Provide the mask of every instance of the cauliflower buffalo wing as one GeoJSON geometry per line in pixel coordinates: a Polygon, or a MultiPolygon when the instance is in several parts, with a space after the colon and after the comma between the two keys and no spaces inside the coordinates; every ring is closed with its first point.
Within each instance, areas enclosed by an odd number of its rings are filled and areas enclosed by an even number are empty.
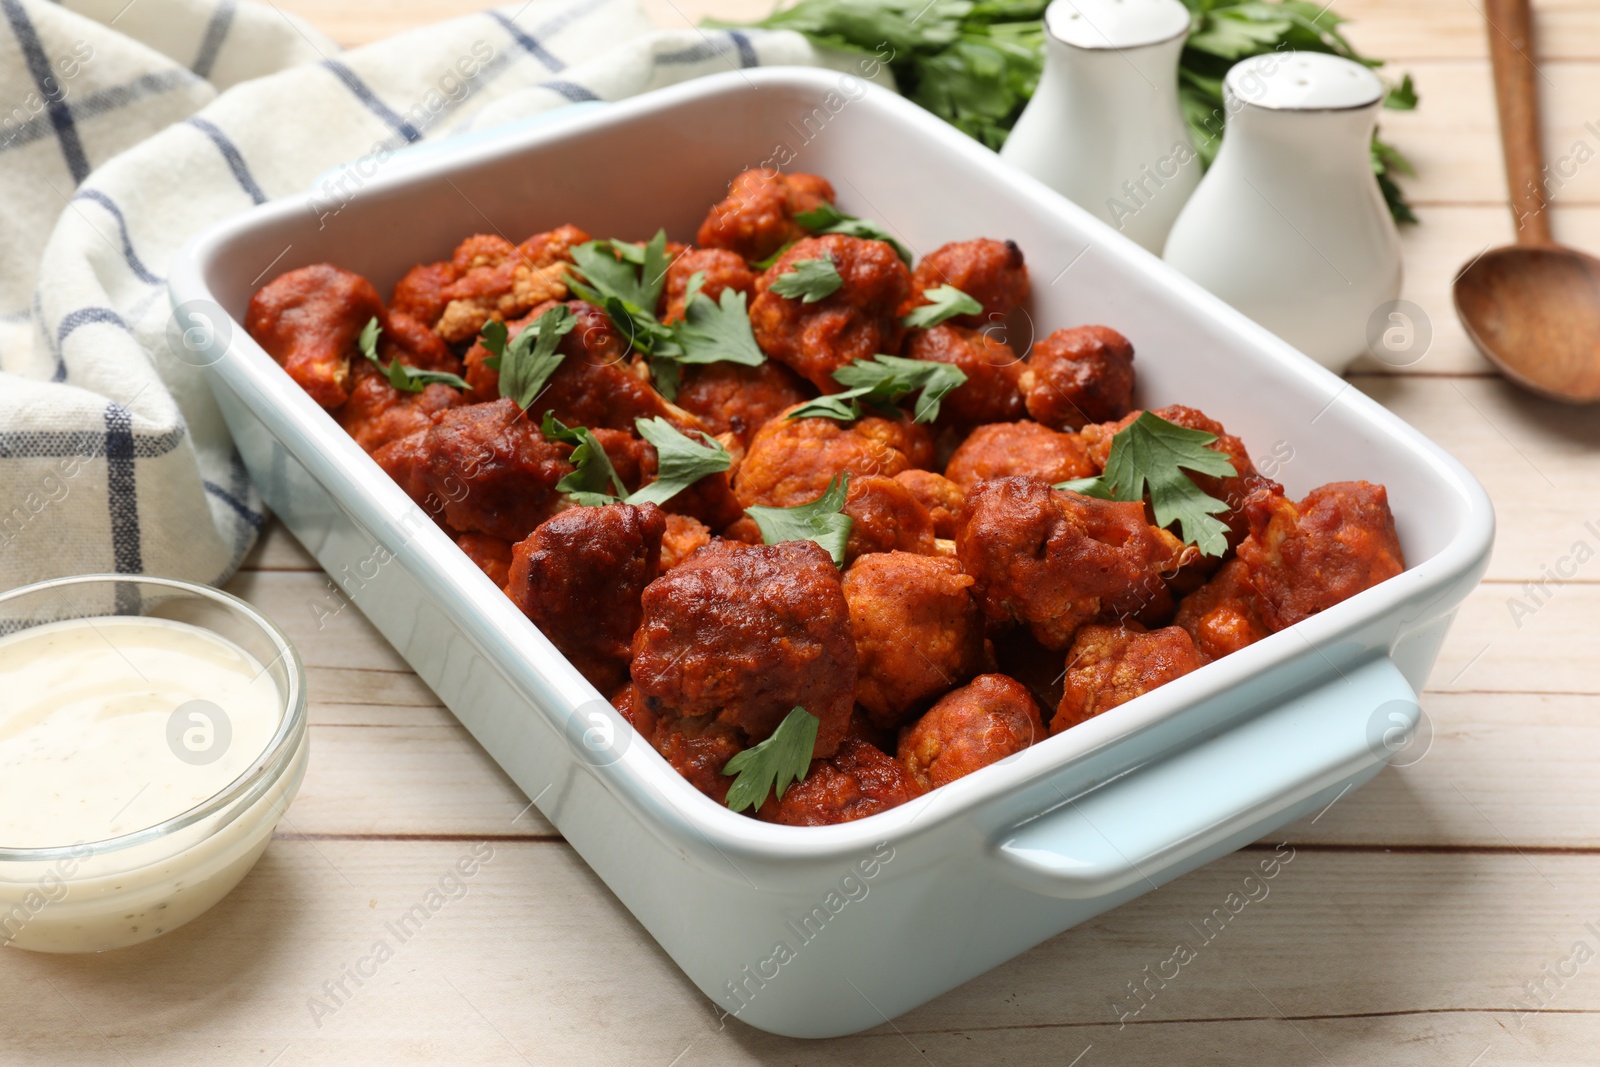
{"type": "Polygon", "coordinates": [[[927,511],[933,524],[935,538],[953,540],[958,530],[965,494],[961,487],[949,479],[932,471],[913,469],[896,474],[893,479],[908,489],[927,511]]]}
{"type": "Polygon", "coordinates": [[[945,696],[901,735],[898,753],[900,761],[924,790],[939,787],[1017,753],[1047,736],[1039,708],[1024,685],[1003,674],[983,674],[945,696]]]}
{"type": "Polygon", "coordinates": [[[1251,532],[1238,549],[1238,557],[1248,569],[1249,581],[1258,594],[1261,617],[1272,632],[1301,621],[1403,571],[1403,555],[1384,486],[1359,481],[1332,483],[1314,490],[1296,505],[1271,488],[1256,489],[1243,506],[1251,532]]]}
{"type": "Polygon", "coordinates": [[[784,411],[815,395],[815,390],[785,365],[768,359],[756,367],[724,362],[685,367],[675,403],[698,418],[712,434],[732,433],[747,446],[756,433],[784,411]]]}
{"type": "Polygon", "coordinates": [[[839,575],[829,554],[811,541],[790,541],[768,547],[716,540],[644,588],[641,623],[633,640],[632,677],[640,699],[665,722],[684,717],[708,716],[741,730],[749,744],[765,740],[796,705],[821,720],[815,752],[823,758],[834,754],[848,727],[856,687],[858,659],[839,575]]]}
{"type": "Polygon", "coordinates": [[[787,244],[806,236],[809,231],[794,218],[835,200],[835,191],[828,181],[816,175],[801,173],[786,175],[765,170],[748,170],[732,179],[727,197],[713,205],[699,228],[695,243],[703,248],[727,249],[751,261],[765,259],[787,244]]]}
{"type": "Polygon", "coordinates": [[[894,479],[876,475],[851,479],[842,512],[852,518],[852,526],[846,548],[846,559],[851,560],[866,554],[896,551],[929,554],[935,551],[935,534],[933,521],[927,510],[911,491],[894,479]]]}
{"type": "Polygon", "coordinates": [[[1093,423],[1104,423],[1122,418],[1130,409],[1134,384],[1133,347],[1123,335],[1105,326],[1086,326],[1056,331],[1034,345],[1026,369],[1020,376],[1020,387],[1026,397],[1027,412],[1035,421],[1055,429],[1076,430],[1093,423]]]}
{"type": "Polygon", "coordinates": [[[381,300],[371,283],[359,275],[325,263],[292,270],[275,278],[251,297],[244,322],[249,333],[309,396],[324,408],[336,408],[348,399],[351,370],[350,364],[360,332],[372,318],[383,315],[381,300]]]}
{"type": "Polygon", "coordinates": [[[664,513],[653,504],[569,508],[547,520],[514,547],[506,591],[512,600],[590,682],[603,692],[612,692],[627,679],[632,639],[640,624],[642,591],[658,577],[661,540],[667,524],[664,513]]]}
{"type": "Polygon", "coordinates": [[[925,428],[905,420],[893,420],[870,416],[849,425],[825,418],[777,418],[765,425],[753,438],[735,479],[734,487],[741,504],[786,507],[816,500],[842,470],[856,477],[879,475],[892,478],[904,471],[932,464],[933,446],[925,428]]]}
{"type": "Polygon", "coordinates": [[[721,294],[727,290],[749,294],[754,290],[756,277],[744,259],[734,252],[718,248],[686,249],[672,260],[666,272],[660,306],[663,323],[676,322],[684,317],[688,283],[695,273],[703,274],[701,294],[713,302],[720,302],[721,294]]]}
{"type": "Polygon", "coordinates": [[[573,469],[567,461],[571,448],[547,440],[510,398],[494,402],[449,409],[441,413],[425,432],[390,443],[376,454],[381,466],[393,450],[415,448],[418,455],[412,478],[401,482],[419,504],[457,531],[486,533],[513,542],[522,540],[551,513],[559,499],[555,484],[573,469]]]}
{"type": "Polygon", "coordinates": [[[1077,434],[1057,432],[1035,422],[1023,421],[1012,423],[992,423],[978,427],[954,450],[945,469],[945,476],[968,493],[983,481],[1016,476],[1030,477],[1050,485],[1100,473],[1090,460],[1085,444],[1077,434]]]}
{"type": "Polygon", "coordinates": [[[1178,625],[1147,632],[1135,624],[1116,625],[1087,625],[1080,629],[1068,653],[1064,693],[1050,726],[1054,735],[1197,669],[1205,662],[1188,633],[1178,625]]]}
{"type": "Polygon", "coordinates": [[[1010,422],[1024,417],[1024,398],[1019,386],[1025,368],[1010,346],[984,332],[946,322],[929,328],[909,331],[901,354],[907,358],[956,365],[966,376],[966,382],[942,398],[939,424],[957,427],[971,427],[987,423],[1010,422]]]}
{"type": "Polygon", "coordinates": [[[975,593],[992,628],[1025,624],[1041,644],[1054,649],[1066,649],[1079,626],[1100,616],[1116,617],[1141,612],[1154,597],[1165,593],[1164,579],[1195,551],[1167,531],[1148,525],[1142,504],[1106,501],[1060,491],[1034,479],[1015,477],[981,482],[967,498],[965,523],[956,541],[961,568],[976,579],[975,593]]]}
{"type": "Polygon", "coordinates": [[[910,274],[893,248],[885,242],[837,234],[802,239],[782,254],[774,265],[756,280],[757,295],[750,307],[751,328],[762,351],[796,371],[823,392],[836,392],[844,388],[831,375],[856,359],[869,360],[877,353],[897,353],[904,333],[897,311],[910,292],[910,274]],[[799,296],[782,296],[771,288],[776,280],[795,270],[795,264],[815,260],[831,260],[841,282],[836,290],[811,303],[799,296]]]}
{"type": "Polygon", "coordinates": [[[781,799],[770,797],[757,813],[759,819],[791,826],[831,825],[860,819],[898,806],[921,795],[924,791],[901,763],[865,740],[852,736],[845,738],[834,757],[813,760],[805,779],[788,786],[781,799]]]}
{"type": "Polygon", "coordinates": [[[1015,242],[983,238],[946,244],[923,257],[912,276],[910,297],[902,309],[902,314],[928,302],[924,291],[944,285],[952,285],[977,301],[983,309],[979,314],[958,316],[949,320],[957,325],[976,328],[1001,322],[1027,298],[1031,286],[1022,250],[1015,242]]]}
{"type": "Polygon", "coordinates": [[[1216,659],[1254,643],[1271,633],[1262,619],[1258,595],[1250,582],[1248,567],[1236,558],[1224,565],[1207,583],[1184,598],[1179,605],[1174,623],[1188,632],[1197,648],[1207,661],[1216,659]]]}
{"type": "Polygon", "coordinates": [[[878,727],[894,728],[975,673],[983,663],[983,625],[978,609],[969,592],[974,580],[953,559],[895,551],[862,555],[847,571],[842,582],[860,665],[855,699],[878,727]]]}

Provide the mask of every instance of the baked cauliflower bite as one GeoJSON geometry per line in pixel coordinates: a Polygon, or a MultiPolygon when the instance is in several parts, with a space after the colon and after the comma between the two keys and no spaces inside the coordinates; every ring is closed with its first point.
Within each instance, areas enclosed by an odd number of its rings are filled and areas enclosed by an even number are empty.
{"type": "Polygon", "coordinates": [[[444,341],[455,346],[470,342],[490,319],[509,320],[521,316],[538,304],[567,298],[565,271],[572,262],[571,247],[591,240],[588,234],[573,225],[534,235],[518,246],[497,235],[473,235],[457,246],[450,260],[415,266],[396,285],[390,304],[432,329],[444,341]]]}
{"type": "Polygon", "coordinates": [[[1025,686],[1003,674],[983,674],[943,697],[931,709],[901,734],[897,757],[924,790],[939,787],[1021,751],[1047,736],[1039,708],[1025,686]]]}
{"type": "Polygon", "coordinates": [[[324,408],[336,408],[348,399],[351,373],[351,356],[357,353],[357,338],[370,319],[384,315],[381,301],[374,287],[361,275],[327,264],[316,264],[281,274],[251,296],[244,319],[247,331],[308,395],[324,408]]]}
{"type": "Polygon", "coordinates": [[[768,547],[715,540],[651,583],[642,594],[642,621],[633,639],[632,677],[639,696],[664,723],[678,718],[706,716],[739,729],[751,745],[767,738],[794,707],[801,706],[820,720],[815,753],[822,757],[832,756],[848,728],[856,688],[858,659],[839,575],[829,554],[812,541],[789,541],[768,547]]]}
{"type": "Polygon", "coordinates": [[[1185,597],[1179,604],[1174,623],[1188,632],[1201,654],[1207,661],[1220,658],[1256,642],[1271,633],[1261,616],[1258,595],[1249,580],[1248,566],[1235,558],[1226,563],[1207,583],[1185,597]]]}
{"type": "Polygon", "coordinates": [[[992,629],[1001,629],[1017,623],[1028,626],[1036,639],[1048,649],[1066,649],[1079,626],[1103,615],[1113,617],[1140,612],[1164,589],[1164,579],[1195,552],[1167,531],[1148,525],[1142,503],[1106,501],[1057,490],[1032,478],[1010,477],[980,483],[968,496],[965,523],[957,539],[957,552],[964,571],[976,578],[975,594],[992,629]]]}
{"type": "Polygon", "coordinates": [[[1051,724],[1052,736],[1199,668],[1205,662],[1188,633],[1178,625],[1147,632],[1135,624],[1116,625],[1087,625],[1080,629],[1068,653],[1064,693],[1051,724]]]}
{"type": "Polygon", "coordinates": [[[727,249],[751,261],[766,259],[788,243],[806,236],[809,231],[794,219],[795,215],[814,210],[824,203],[834,203],[835,191],[828,181],[816,175],[803,173],[785,175],[769,169],[751,169],[735,176],[724,199],[712,206],[697,233],[696,244],[703,248],[727,249]]]}
{"type": "Polygon", "coordinates": [[[910,292],[910,274],[893,248],[886,242],[836,234],[800,239],[756,280],[757,295],[750,307],[751,326],[758,345],[769,357],[786,364],[825,393],[843,390],[832,373],[858,359],[869,360],[877,353],[898,353],[904,333],[897,311],[910,292]],[[776,279],[791,272],[798,262],[830,258],[842,282],[837,291],[808,304],[800,297],[781,296],[771,288],[776,279]]]}
{"type": "Polygon", "coordinates": [[[926,303],[925,290],[947,284],[959,289],[982,305],[980,314],[959,316],[946,321],[973,328],[1000,322],[1026,299],[1030,290],[1030,282],[1022,250],[1014,241],[981,238],[949,243],[923,257],[912,276],[911,295],[901,310],[901,314],[926,303]]]}
{"type": "Polygon", "coordinates": [[[666,524],[665,514],[652,503],[638,506],[626,504],[569,508],[548,519],[514,547],[506,591],[510,598],[596,688],[610,693],[627,680],[632,638],[640,623],[642,591],[658,576],[660,547],[666,524]]]}
{"type": "Polygon", "coordinates": [[[843,586],[860,666],[855,701],[865,709],[875,727],[896,728],[939,696],[972,676],[982,665],[984,654],[982,619],[969,591],[974,581],[952,558],[893,551],[860,556],[844,575],[843,586]]]}
{"type": "Polygon", "coordinates": [[[901,550],[908,553],[933,554],[936,548],[933,520],[913,492],[893,479],[875,475],[851,479],[842,512],[853,520],[846,548],[846,562],[863,555],[901,550]]]}
{"type": "Polygon", "coordinates": [[[697,417],[714,434],[732,433],[743,443],[748,445],[757,432],[784,411],[814,396],[817,391],[782,363],[768,360],[754,367],[728,362],[685,366],[675,402],[681,408],[697,417]]]}
{"type": "Polygon", "coordinates": [[[682,777],[719,804],[725,804],[728,791],[736,778],[721,773],[727,762],[744,748],[742,731],[736,727],[717,721],[714,716],[699,716],[690,718],[680,718],[656,724],[651,740],[655,748],[682,777]]]}
{"type": "Polygon", "coordinates": [[[898,806],[921,795],[923,790],[901,763],[865,740],[851,735],[843,740],[836,755],[826,759],[814,759],[805,778],[789,786],[780,799],[770,796],[757,813],[759,819],[784,825],[799,826],[831,825],[860,819],[898,806]]]}
{"type": "Polygon", "coordinates": [[[711,543],[711,532],[707,526],[691,516],[668,512],[666,529],[662,539],[660,567],[662,574],[676,567],[696,551],[711,543]]]}
{"type": "Polygon", "coordinates": [[[754,291],[756,276],[744,259],[735,252],[718,248],[689,248],[675,256],[668,266],[658,307],[662,314],[661,322],[669,324],[684,319],[688,283],[695,273],[704,274],[700,293],[713,302],[719,302],[723,292],[729,290],[749,294],[754,291]]]}
{"type": "Polygon", "coordinates": [[[510,398],[443,411],[424,433],[389,443],[374,456],[430,514],[442,515],[443,521],[456,531],[485,533],[514,542],[522,540],[549,515],[559,500],[555,483],[572,471],[569,446],[548,441],[510,398]],[[404,481],[386,460],[397,451],[414,447],[420,455],[412,476],[404,481]]]}
{"type": "MultiPolygon", "coordinates": [[[[1249,525],[1243,511],[1244,501],[1257,489],[1281,490],[1280,486],[1257,471],[1242,440],[1229,432],[1218,422],[1199,410],[1181,405],[1170,405],[1151,411],[1157,417],[1176,425],[1213,434],[1218,438],[1210,447],[1227,455],[1235,470],[1232,476],[1214,476],[1186,470],[1185,474],[1204,493],[1228,504],[1230,509],[1216,516],[1229,526],[1228,542],[1230,551],[1238,546],[1248,531],[1249,525]]],[[[1116,421],[1086,426],[1081,434],[1097,474],[1105,469],[1115,434],[1136,420],[1142,412],[1135,410],[1116,421]]]]}
{"type": "Polygon", "coordinates": [[[347,401],[332,412],[336,421],[365,451],[372,453],[390,442],[427,429],[436,413],[463,405],[466,401],[462,393],[451,386],[435,383],[416,393],[404,392],[394,387],[377,368],[363,359],[353,369],[347,401]]]}
{"type": "Polygon", "coordinates": [[[935,538],[953,541],[959,528],[965,494],[961,487],[944,476],[928,470],[912,469],[896,474],[893,479],[909,490],[927,511],[933,524],[935,538]]]}
{"type": "Polygon", "coordinates": [[[1050,484],[1097,475],[1101,471],[1092,461],[1083,440],[1076,434],[1059,432],[1032,421],[980,425],[955,449],[946,465],[944,476],[969,494],[981,481],[1023,475],[1050,484]]]}
{"type": "Polygon", "coordinates": [[[905,419],[891,419],[869,416],[848,424],[825,418],[778,418],[766,424],[754,437],[734,481],[735,492],[743,506],[789,507],[816,500],[842,470],[856,477],[879,475],[891,478],[907,470],[931,466],[934,449],[926,428],[905,419]]]}
{"type": "Polygon", "coordinates": [[[941,426],[969,427],[987,423],[1010,422],[1024,417],[1024,398],[1019,386],[1025,367],[1010,346],[982,331],[945,322],[930,328],[908,331],[901,354],[907,358],[955,365],[966,375],[966,382],[942,398],[938,421],[941,426]]]}
{"type": "Polygon", "coordinates": [[[1134,380],[1132,344],[1120,333],[1106,326],[1083,326],[1056,331],[1033,345],[1019,383],[1026,400],[1028,414],[1042,424],[1057,429],[1076,430],[1090,424],[1119,420],[1130,411],[1134,380]]]}
{"type": "Polygon", "coordinates": [[[468,558],[482,570],[496,586],[504,589],[509,578],[513,546],[508,540],[479,533],[462,533],[454,538],[456,544],[468,558]]]}
{"type": "Polygon", "coordinates": [[[1404,571],[1404,561],[1385,487],[1361,481],[1332,483],[1313,490],[1302,500],[1294,504],[1269,487],[1253,491],[1244,507],[1251,533],[1239,547],[1238,558],[1248,569],[1249,582],[1257,592],[1261,617],[1271,631],[1284,629],[1404,571]]]}

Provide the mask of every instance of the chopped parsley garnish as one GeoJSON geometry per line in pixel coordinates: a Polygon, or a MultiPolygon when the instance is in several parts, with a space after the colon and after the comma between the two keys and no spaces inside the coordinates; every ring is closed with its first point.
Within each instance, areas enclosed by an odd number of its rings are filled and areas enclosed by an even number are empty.
{"type": "MultiPolygon", "coordinates": [[[[666,271],[670,263],[665,251],[667,240],[665,230],[660,230],[647,244],[641,245],[612,240],[591,241],[572,247],[571,254],[584,279],[580,285],[606,295],[613,295],[638,308],[653,311],[664,287],[666,271]]],[[[584,299],[597,304],[603,302],[586,295],[584,299]]]]}
{"type": "Polygon", "coordinates": [[[803,303],[809,304],[822,300],[836,291],[844,284],[831,255],[820,258],[793,261],[788,270],[774,279],[769,287],[771,291],[784,298],[800,298],[803,303]]]}
{"type": "Polygon", "coordinates": [[[757,524],[765,544],[771,545],[794,540],[812,540],[827,550],[837,566],[843,566],[847,542],[853,526],[852,517],[842,513],[848,490],[849,471],[842,471],[830,483],[824,493],[812,502],[787,508],[760,506],[747,507],[744,512],[757,524]]]}
{"type": "Polygon", "coordinates": [[[708,438],[703,442],[697,442],[678,430],[664,419],[658,416],[653,418],[638,418],[636,424],[639,434],[657,450],[657,478],[628,497],[626,502],[632,504],[651,502],[661,505],[706,476],[728,470],[731,465],[731,457],[717,442],[708,438]]]}
{"type": "Polygon", "coordinates": [[[965,373],[955,365],[879,354],[868,360],[856,360],[832,373],[833,379],[850,388],[838,393],[821,396],[790,411],[789,418],[820,417],[852,422],[864,416],[862,401],[892,416],[895,404],[912,393],[921,391],[914,408],[914,421],[922,423],[932,422],[938,417],[942,399],[967,381],[965,373]]]}
{"type": "Polygon", "coordinates": [[[780,800],[791,783],[804,780],[809,770],[814,751],[820,720],[800,706],[795,706],[768,738],[736,754],[725,765],[722,774],[737,775],[726,796],[726,805],[734,811],[760,807],[774,790],[780,800]]]}
{"type": "Polygon", "coordinates": [[[675,337],[683,352],[676,360],[685,364],[704,364],[723,361],[749,366],[759,366],[766,358],[756,343],[749,320],[745,293],[732,288],[725,288],[716,302],[701,292],[706,277],[703,271],[696,271],[689,279],[685,293],[684,320],[675,328],[675,337]]]}
{"type": "Polygon", "coordinates": [[[576,468],[556,484],[556,491],[571,494],[580,505],[597,506],[614,502],[628,492],[603,447],[591,430],[585,427],[568,427],[555,418],[553,411],[547,410],[543,416],[542,434],[548,440],[575,445],[568,461],[576,468]],[[615,489],[614,496],[608,489],[615,489]]]}
{"type": "Polygon", "coordinates": [[[1147,487],[1158,527],[1180,524],[1182,539],[1197,546],[1204,556],[1221,556],[1227,551],[1227,525],[1214,516],[1230,509],[1228,504],[1203,492],[1183,471],[1187,470],[1218,477],[1234,476],[1237,472],[1227,454],[1209,446],[1217,440],[1217,435],[1176,425],[1146,411],[1114,436],[1106,468],[1101,476],[1060,483],[1055,487],[1111,501],[1143,501],[1147,487]]]}
{"type": "Polygon", "coordinates": [[[794,215],[796,222],[817,234],[839,234],[880,241],[889,244],[900,258],[909,266],[912,262],[912,255],[905,246],[875,222],[843,213],[831,203],[824,202],[818,208],[794,215]]]}
{"type": "Polygon", "coordinates": [[[446,372],[421,370],[401,363],[398,359],[392,360],[386,367],[377,356],[376,346],[381,330],[377,318],[373,316],[363,328],[358,339],[361,352],[370,362],[386,374],[388,380],[393,387],[403,392],[419,393],[429,384],[439,383],[448,385],[459,390],[466,390],[470,385],[458,375],[446,372]]]}
{"type": "Polygon", "coordinates": [[[569,270],[566,279],[569,289],[583,299],[603,309],[631,346],[647,354],[671,355],[676,346],[671,331],[659,323],[654,314],[670,263],[666,255],[666,234],[662,229],[644,246],[612,240],[593,241],[572,247],[571,251],[579,275],[569,270]]]}
{"type": "Polygon", "coordinates": [[[982,313],[983,307],[979,301],[957,288],[948,284],[942,284],[936,287],[925,289],[922,295],[931,302],[914,308],[902,319],[902,325],[914,329],[926,329],[960,315],[976,315],[982,313]]]}
{"type": "Polygon", "coordinates": [[[561,338],[575,327],[576,317],[567,305],[559,304],[545,311],[537,320],[508,342],[506,325],[496,319],[486,322],[481,331],[481,342],[492,355],[484,360],[484,365],[499,372],[499,390],[502,397],[512,398],[523,410],[531,407],[565,357],[555,351],[561,338]]]}

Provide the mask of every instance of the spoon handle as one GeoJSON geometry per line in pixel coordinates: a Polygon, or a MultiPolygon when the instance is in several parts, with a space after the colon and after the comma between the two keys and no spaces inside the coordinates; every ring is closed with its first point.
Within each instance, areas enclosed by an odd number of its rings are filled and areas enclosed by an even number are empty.
{"type": "Polygon", "coordinates": [[[1501,136],[1512,212],[1517,226],[1516,240],[1519,244],[1538,245],[1553,243],[1546,209],[1537,79],[1540,75],[1533,59],[1533,43],[1529,0],[1486,0],[1485,9],[1501,136]]]}

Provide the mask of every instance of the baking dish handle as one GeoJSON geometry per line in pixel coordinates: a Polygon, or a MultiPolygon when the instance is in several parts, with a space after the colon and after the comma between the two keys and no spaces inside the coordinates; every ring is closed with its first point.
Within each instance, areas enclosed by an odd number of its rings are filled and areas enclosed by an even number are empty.
{"type": "Polygon", "coordinates": [[[1302,813],[1293,810],[1333,787],[1361,776],[1406,750],[1422,714],[1414,692],[1391,660],[1379,657],[1180,752],[1138,768],[1013,829],[994,849],[1013,879],[1046,896],[1080,899],[1108,896],[1138,883],[1157,884],[1206,861],[1211,850],[1237,848],[1252,838],[1230,843],[1239,834],[1264,832],[1275,814],[1286,821],[1302,813]]]}

